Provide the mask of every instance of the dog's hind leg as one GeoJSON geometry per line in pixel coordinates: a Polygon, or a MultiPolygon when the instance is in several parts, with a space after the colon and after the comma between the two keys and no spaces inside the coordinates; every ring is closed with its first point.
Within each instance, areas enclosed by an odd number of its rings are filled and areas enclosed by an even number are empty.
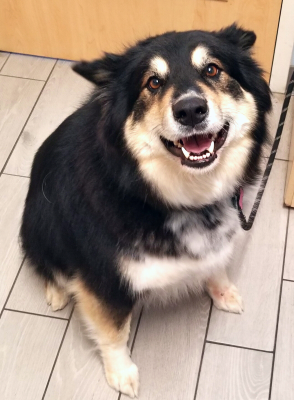
{"type": "Polygon", "coordinates": [[[107,304],[95,294],[79,279],[75,279],[71,285],[78,309],[85,322],[91,337],[98,345],[102,358],[105,374],[109,385],[116,390],[121,392],[133,398],[138,395],[139,377],[137,366],[132,362],[127,344],[129,338],[132,307],[124,307],[120,310],[118,305],[116,308],[107,304]]]}
{"type": "Polygon", "coordinates": [[[226,272],[226,268],[222,268],[215,273],[206,283],[206,289],[213,301],[214,306],[218,309],[234,313],[243,313],[243,302],[238,290],[234,284],[230,282],[226,272]]]}
{"type": "Polygon", "coordinates": [[[47,304],[51,306],[52,311],[57,311],[63,309],[68,303],[70,299],[69,292],[68,294],[66,281],[63,279],[57,279],[53,281],[46,281],[45,284],[46,298],[47,304]]]}

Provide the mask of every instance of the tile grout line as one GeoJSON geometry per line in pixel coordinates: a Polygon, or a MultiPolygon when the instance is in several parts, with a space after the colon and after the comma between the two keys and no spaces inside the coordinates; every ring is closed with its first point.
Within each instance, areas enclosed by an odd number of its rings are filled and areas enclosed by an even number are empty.
{"type": "Polygon", "coordinates": [[[1,68],[0,71],[1,72],[7,62],[11,55],[11,54],[10,52],[7,58],[1,68]]]}
{"type": "Polygon", "coordinates": [[[220,342],[213,341],[209,340],[207,340],[207,343],[212,344],[228,347],[230,347],[240,349],[253,351],[257,352],[261,352],[271,354],[273,353],[273,351],[260,349],[248,347],[236,345],[220,342]]]}
{"type": "Polygon", "coordinates": [[[48,315],[36,313],[31,312],[27,311],[19,310],[8,308],[5,307],[4,310],[7,311],[13,312],[26,314],[36,316],[44,317],[48,318],[61,320],[68,321],[68,318],[55,316],[48,315]]]}
{"type": "MultiPolygon", "coordinates": [[[[139,328],[139,327],[141,320],[143,312],[144,307],[142,306],[138,320],[134,336],[132,343],[130,347],[130,352],[132,356],[133,349],[135,344],[135,342],[139,328]]],[[[120,392],[118,396],[118,399],[116,400],[121,400],[122,393],[120,392]]]]}
{"type": "MultiPolygon", "coordinates": [[[[288,162],[291,160],[279,158],[275,158],[275,160],[279,161],[283,161],[288,162]]],[[[268,156],[267,158],[269,158],[268,156]]]]}
{"type": "MultiPolygon", "coordinates": [[[[278,158],[276,156],[274,161],[279,161],[288,162],[291,160],[286,159],[278,158]]],[[[264,159],[268,160],[269,158],[269,156],[263,156],[263,160],[264,159]]]]}
{"type": "Polygon", "coordinates": [[[211,299],[210,303],[209,316],[208,314],[207,325],[205,335],[204,337],[202,350],[201,357],[199,365],[199,372],[198,370],[196,385],[193,399],[196,400],[198,390],[200,379],[201,372],[202,368],[205,351],[207,342],[207,337],[210,324],[211,317],[212,313],[212,310],[213,304],[211,299]]]}
{"type": "Polygon", "coordinates": [[[132,343],[131,347],[130,345],[130,350],[131,354],[132,354],[136,339],[139,328],[139,327],[141,320],[143,312],[144,307],[142,306],[138,320],[134,336],[132,343]]]}
{"type": "Polygon", "coordinates": [[[12,75],[2,74],[0,71],[0,76],[12,78],[14,78],[28,80],[36,81],[41,82],[46,82],[46,79],[41,79],[31,78],[16,76],[12,75]]]}
{"type": "Polygon", "coordinates": [[[279,324],[279,322],[281,303],[283,285],[283,281],[285,262],[286,251],[287,247],[288,237],[289,226],[290,214],[290,209],[288,209],[288,215],[286,229],[284,248],[283,262],[282,267],[280,286],[280,288],[278,306],[276,325],[275,336],[273,355],[272,366],[270,380],[269,395],[268,399],[270,400],[271,399],[272,389],[273,377],[274,373],[275,361],[277,339],[279,324]]]}
{"type": "Polygon", "coordinates": [[[74,306],[73,308],[70,315],[64,332],[62,337],[61,342],[56,355],[51,371],[49,375],[47,383],[45,387],[43,395],[41,399],[42,400],[44,400],[45,397],[54,371],[55,367],[56,364],[62,347],[65,337],[67,333],[70,322],[74,311],[74,306]]]}
{"type": "Polygon", "coordinates": [[[290,282],[294,283],[294,280],[288,279],[283,278],[283,281],[290,282]]]}
{"type": "Polygon", "coordinates": [[[1,311],[0,316],[0,320],[2,316],[9,299],[13,289],[14,289],[15,284],[19,275],[23,265],[26,258],[25,256],[24,256],[19,268],[12,285],[8,294],[5,302],[1,311]]]}
{"type": "Polygon", "coordinates": [[[7,158],[2,169],[1,168],[0,176],[3,173],[7,165],[16,146],[32,114],[44,90],[54,70],[58,60],[56,60],[55,64],[54,64],[50,73],[46,81],[42,81],[44,84],[32,108],[20,132],[12,148],[10,153],[7,158]]]}
{"type": "Polygon", "coordinates": [[[20,177],[29,179],[31,177],[22,175],[13,174],[2,172],[2,175],[12,176],[16,177],[20,177]]]}

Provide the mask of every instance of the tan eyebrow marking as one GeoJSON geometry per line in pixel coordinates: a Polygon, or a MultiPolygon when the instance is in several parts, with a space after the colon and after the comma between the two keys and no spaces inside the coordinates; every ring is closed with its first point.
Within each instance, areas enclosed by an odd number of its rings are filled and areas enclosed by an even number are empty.
{"type": "Polygon", "coordinates": [[[161,57],[157,56],[153,58],[150,63],[150,68],[153,72],[158,74],[160,76],[158,77],[164,78],[168,75],[169,71],[169,68],[168,63],[161,57]]]}
{"type": "Polygon", "coordinates": [[[209,64],[214,64],[220,68],[220,69],[224,70],[223,64],[218,59],[213,57],[209,54],[209,50],[205,47],[201,45],[196,47],[192,53],[191,58],[192,65],[199,70],[203,69],[203,68],[209,64]]]}
{"type": "Polygon", "coordinates": [[[159,56],[155,56],[150,62],[150,66],[144,77],[142,84],[143,88],[146,84],[149,78],[155,75],[162,79],[164,79],[168,76],[169,72],[170,72],[168,63],[163,58],[159,56]]]}
{"type": "Polygon", "coordinates": [[[207,62],[209,58],[209,53],[207,48],[201,45],[200,45],[196,47],[192,53],[191,57],[192,65],[197,68],[200,68],[204,66],[207,62]]]}

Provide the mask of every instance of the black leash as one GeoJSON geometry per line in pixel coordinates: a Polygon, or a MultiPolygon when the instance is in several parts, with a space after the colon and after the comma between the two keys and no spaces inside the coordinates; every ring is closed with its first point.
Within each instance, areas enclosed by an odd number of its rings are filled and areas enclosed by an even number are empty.
{"type": "Polygon", "coordinates": [[[282,109],[277,130],[270,156],[268,160],[266,168],[264,173],[262,179],[259,190],[256,197],[252,210],[247,221],[242,209],[242,204],[243,190],[241,187],[238,192],[233,199],[235,207],[239,210],[239,216],[242,228],[247,231],[251,229],[255,219],[262,197],[270,174],[275,158],[282,134],[283,129],[287,114],[289,104],[294,86],[294,73],[293,71],[287,90],[284,100],[282,109]]]}

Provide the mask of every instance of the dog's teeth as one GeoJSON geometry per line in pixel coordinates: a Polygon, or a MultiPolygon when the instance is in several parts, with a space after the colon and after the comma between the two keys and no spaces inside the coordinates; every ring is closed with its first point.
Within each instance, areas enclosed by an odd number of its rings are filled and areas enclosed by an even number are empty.
{"type": "Polygon", "coordinates": [[[210,157],[211,154],[210,153],[206,153],[206,156],[207,158],[210,157]]]}
{"type": "Polygon", "coordinates": [[[210,146],[208,150],[211,154],[212,154],[214,150],[214,141],[212,141],[210,146]]]}
{"type": "Polygon", "coordinates": [[[184,147],[184,145],[181,149],[186,158],[188,159],[190,155],[190,152],[187,151],[184,147]]]}
{"type": "Polygon", "coordinates": [[[182,148],[182,146],[180,142],[179,141],[175,141],[174,144],[176,147],[181,148],[182,148]]]}
{"type": "Polygon", "coordinates": [[[200,157],[202,158],[206,158],[207,157],[206,154],[204,154],[200,157]]]}

